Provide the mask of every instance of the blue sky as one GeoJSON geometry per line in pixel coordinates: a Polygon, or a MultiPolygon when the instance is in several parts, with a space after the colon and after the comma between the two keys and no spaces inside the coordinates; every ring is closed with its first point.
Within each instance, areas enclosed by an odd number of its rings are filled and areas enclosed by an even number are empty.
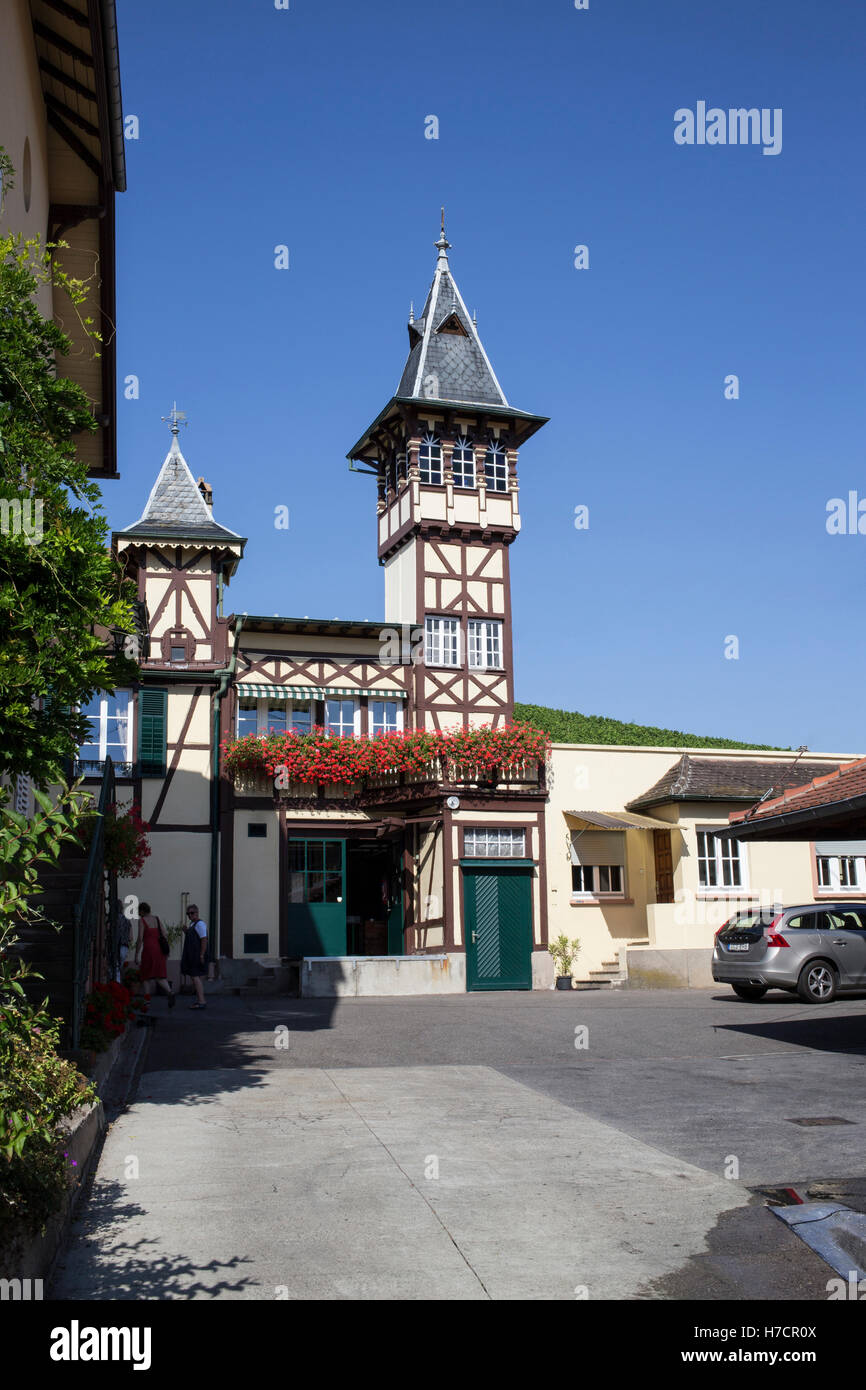
{"type": "Polygon", "coordinates": [[[250,538],[226,602],[234,611],[374,619],[383,616],[383,576],[375,557],[375,484],[348,472],[344,455],[394,392],[406,354],[409,299],[420,309],[433,273],[440,204],[445,203],[451,265],[510,403],[552,418],[520,454],[522,533],[512,550],[517,699],[703,733],[839,752],[864,751],[863,535],[828,535],[827,501],[865,491],[863,404],[864,315],[862,154],[866,9],[856,0],[815,5],[804,0],[594,0],[581,12],[568,0],[443,0],[429,7],[390,0],[295,0],[282,12],[269,0],[118,0],[124,109],[140,119],[140,139],[127,141],[128,191],[118,199],[118,352],[121,481],[103,489],[114,528],[137,519],[170,441],[162,420],[175,398],[190,420],[180,442],[192,469],[213,484],[215,518],[250,538]],[[697,105],[783,109],[783,149],[773,157],[757,146],[675,144],[674,111],[697,105]],[[274,269],[275,245],[289,246],[290,270],[274,269]],[[274,507],[290,507],[290,530],[274,529],[274,507]],[[140,378],[139,400],[123,399],[126,375],[140,378]],[[574,269],[575,245],[589,246],[589,270],[574,269]],[[575,506],[589,506],[589,529],[574,529],[575,506]],[[725,400],[724,380],[739,376],[740,399],[725,400]],[[439,140],[425,139],[425,116],[439,117],[439,140]],[[738,637],[739,659],[725,659],[726,637],[738,637]]]}

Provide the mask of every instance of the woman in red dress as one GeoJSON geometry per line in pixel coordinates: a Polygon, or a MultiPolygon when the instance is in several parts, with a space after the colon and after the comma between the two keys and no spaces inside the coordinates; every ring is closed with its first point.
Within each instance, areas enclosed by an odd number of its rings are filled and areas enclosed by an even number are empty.
{"type": "Polygon", "coordinates": [[[160,948],[160,938],[162,930],[160,919],[151,914],[150,904],[142,901],[139,905],[139,927],[135,955],[136,964],[140,963],[140,973],[147,995],[151,994],[151,984],[155,985],[168,996],[168,1009],[175,1007],[176,999],[167,978],[166,956],[160,948]]]}

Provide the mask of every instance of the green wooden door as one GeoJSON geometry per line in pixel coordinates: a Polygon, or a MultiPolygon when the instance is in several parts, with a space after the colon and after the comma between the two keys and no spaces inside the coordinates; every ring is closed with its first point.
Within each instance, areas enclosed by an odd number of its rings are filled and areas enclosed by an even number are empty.
{"type": "Polygon", "coordinates": [[[531,907],[532,862],[462,860],[463,869],[468,991],[531,989],[532,980],[531,969],[532,936],[531,907]]]}
{"type": "Polygon", "coordinates": [[[341,839],[289,839],[288,847],[287,953],[289,957],[316,956],[343,956],[347,954],[346,894],[345,889],[345,841],[341,839]]]}

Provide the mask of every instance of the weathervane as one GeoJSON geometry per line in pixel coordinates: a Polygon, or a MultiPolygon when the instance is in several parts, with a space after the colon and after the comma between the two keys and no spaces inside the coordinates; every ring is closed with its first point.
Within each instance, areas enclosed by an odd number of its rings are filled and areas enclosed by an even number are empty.
{"type": "Polygon", "coordinates": [[[178,435],[181,424],[187,425],[186,413],[182,411],[178,411],[175,400],[172,410],[169,415],[165,417],[161,417],[163,422],[170,423],[170,428],[171,432],[174,436],[178,435]]]}

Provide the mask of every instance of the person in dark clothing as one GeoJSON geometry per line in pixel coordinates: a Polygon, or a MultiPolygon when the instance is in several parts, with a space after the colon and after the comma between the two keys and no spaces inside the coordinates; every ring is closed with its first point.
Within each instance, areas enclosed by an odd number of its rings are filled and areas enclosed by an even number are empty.
{"type": "Polygon", "coordinates": [[[189,1006],[193,1009],[203,1009],[207,1005],[204,997],[203,980],[207,974],[207,925],[200,919],[198,905],[191,904],[187,910],[188,925],[186,930],[181,962],[181,973],[192,978],[196,993],[196,1002],[189,1006]]]}

